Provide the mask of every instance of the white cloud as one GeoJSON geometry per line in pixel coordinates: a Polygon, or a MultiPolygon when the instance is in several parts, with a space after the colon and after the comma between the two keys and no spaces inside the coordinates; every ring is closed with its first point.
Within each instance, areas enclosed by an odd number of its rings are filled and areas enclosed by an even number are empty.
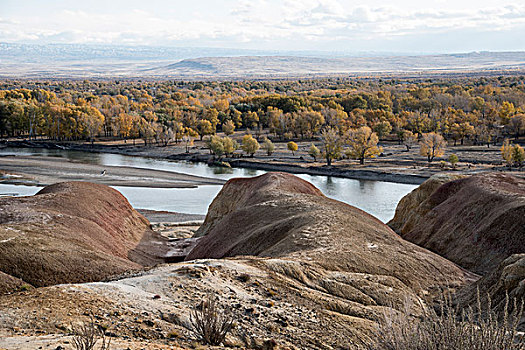
{"type": "Polygon", "coordinates": [[[488,0],[440,0],[433,3],[435,7],[423,4],[415,0],[392,0],[387,7],[381,0],[369,0],[364,6],[361,1],[347,0],[228,0],[217,2],[210,0],[189,3],[178,0],[151,0],[147,2],[129,1],[127,6],[117,7],[118,1],[111,2],[112,9],[105,9],[103,0],[95,0],[101,4],[92,8],[72,5],[64,8],[48,9],[46,15],[41,14],[44,9],[39,1],[32,7],[18,8],[11,4],[11,11],[4,11],[0,23],[0,41],[66,42],[77,43],[113,43],[165,45],[191,44],[196,46],[219,45],[231,47],[290,49],[341,49],[341,44],[362,45],[355,50],[369,50],[375,42],[377,51],[381,51],[385,43],[407,38],[403,50],[431,50],[420,45],[410,47],[410,39],[440,36],[444,38],[450,33],[464,33],[473,38],[481,33],[494,32],[504,32],[518,39],[507,49],[525,49],[525,43],[520,32],[525,25],[525,6],[516,2],[503,0],[499,6],[488,0]]]}

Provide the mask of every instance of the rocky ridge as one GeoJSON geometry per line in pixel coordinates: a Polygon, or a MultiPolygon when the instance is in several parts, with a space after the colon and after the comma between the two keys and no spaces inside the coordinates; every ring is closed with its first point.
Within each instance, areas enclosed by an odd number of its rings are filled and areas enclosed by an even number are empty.
{"type": "Polygon", "coordinates": [[[395,216],[388,224],[405,239],[439,254],[467,269],[480,274],[485,274],[497,268],[500,263],[511,255],[525,252],[525,180],[505,174],[485,173],[478,175],[456,179],[453,177],[433,177],[400,201],[395,216]]]}

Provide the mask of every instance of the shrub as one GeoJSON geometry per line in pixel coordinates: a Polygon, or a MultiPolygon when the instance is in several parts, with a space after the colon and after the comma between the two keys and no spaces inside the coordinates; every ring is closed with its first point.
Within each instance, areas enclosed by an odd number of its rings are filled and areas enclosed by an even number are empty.
{"type": "Polygon", "coordinates": [[[250,276],[250,275],[244,273],[242,274],[237,278],[240,280],[240,281],[245,283],[249,281],[251,277],[250,276]]]}
{"type": "Polygon", "coordinates": [[[288,151],[289,149],[292,153],[292,155],[295,155],[295,153],[298,149],[298,145],[295,142],[291,141],[290,142],[289,141],[287,145],[288,151]]]}
{"type": "Polygon", "coordinates": [[[73,336],[73,345],[76,350],[93,350],[98,340],[102,341],[101,345],[100,350],[106,350],[110,349],[111,338],[106,338],[105,331],[105,327],[97,325],[94,321],[93,316],[90,316],[90,321],[81,323],[81,324],[76,326],[72,324],[73,336]]]}
{"type": "Polygon", "coordinates": [[[478,293],[477,304],[475,308],[470,307],[463,310],[453,307],[449,298],[444,297],[437,311],[431,311],[419,319],[410,316],[410,307],[406,307],[404,312],[398,313],[394,311],[385,314],[377,332],[377,338],[374,344],[366,346],[369,350],[501,350],[525,350],[525,339],[519,337],[517,328],[523,313],[523,301],[518,308],[515,301],[513,312],[509,313],[509,305],[507,297],[502,317],[498,318],[497,314],[491,310],[491,301],[488,297],[487,308],[483,311],[481,300],[478,293]]]}
{"type": "Polygon", "coordinates": [[[457,155],[453,154],[451,154],[448,159],[449,163],[450,162],[454,169],[456,168],[456,164],[458,163],[459,159],[457,155]]]}
{"type": "Polygon", "coordinates": [[[220,345],[224,340],[226,336],[231,330],[234,324],[233,317],[218,305],[217,300],[214,296],[208,295],[190,314],[191,331],[203,342],[210,345],[220,345]]]}

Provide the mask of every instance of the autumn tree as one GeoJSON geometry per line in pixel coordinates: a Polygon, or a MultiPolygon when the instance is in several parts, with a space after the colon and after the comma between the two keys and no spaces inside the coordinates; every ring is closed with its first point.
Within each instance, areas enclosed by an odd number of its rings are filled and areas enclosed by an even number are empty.
{"type": "Polygon", "coordinates": [[[209,120],[203,119],[202,119],[198,121],[197,128],[197,132],[200,137],[200,140],[202,140],[204,136],[213,134],[214,133],[214,129],[212,124],[209,120]]]}
{"type": "Polygon", "coordinates": [[[131,132],[133,125],[133,117],[130,115],[126,113],[120,113],[117,119],[117,126],[118,134],[123,138],[125,142],[131,136],[131,132]]]}
{"type": "Polygon", "coordinates": [[[212,131],[210,134],[215,134],[216,130],[217,130],[217,126],[219,122],[218,115],[219,117],[219,112],[214,108],[211,108],[207,109],[204,115],[204,119],[210,122],[212,131]]]}
{"type": "Polygon", "coordinates": [[[374,126],[374,130],[379,138],[382,138],[387,135],[392,131],[392,127],[390,123],[387,121],[385,120],[378,123],[374,126]]]}
{"type": "Polygon", "coordinates": [[[177,144],[183,138],[184,134],[184,126],[182,122],[174,122],[173,125],[172,130],[173,128],[174,138],[174,139],[177,144]]]}
{"type": "Polygon", "coordinates": [[[252,111],[250,111],[243,114],[243,123],[246,127],[251,128],[256,128],[259,122],[259,117],[257,113],[252,111]]]}
{"type": "Polygon", "coordinates": [[[321,153],[318,147],[317,147],[312,143],[309,148],[308,153],[310,156],[314,158],[314,161],[317,161],[317,156],[318,158],[321,154],[321,153]]]}
{"type": "Polygon", "coordinates": [[[406,148],[408,153],[411,148],[417,144],[417,136],[412,133],[412,132],[408,130],[404,130],[399,134],[402,143],[406,148]]]}
{"type": "Polygon", "coordinates": [[[153,126],[153,122],[149,122],[144,118],[140,118],[140,120],[138,124],[138,129],[139,137],[143,139],[145,147],[146,146],[153,141],[150,141],[154,138],[155,134],[155,130],[153,126]]]}
{"type": "Polygon", "coordinates": [[[511,167],[513,163],[513,146],[508,139],[505,139],[502,145],[501,149],[502,157],[505,161],[507,165],[507,166],[511,167]]]}
{"type": "Polygon", "coordinates": [[[301,110],[293,114],[293,118],[294,122],[295,130],[300,135],[302,139],[306,137],[311,137],[318,132],[325,122],[323,115],[319,112],[305,109],[301,109],[301,110]]]}
{"type": "Polygon", "coordinates": [[[506,139],[503,144],[501,149],[502,157],[506,162],[509,168],[515,165],[521,168],[525,159],[525,152],[523,148],[519,145],[510,143],[508,139],[506,139]]]}
{"type": "Polygon", "coordinates": [[[454,123],[451,128],[452,135],[454,140],[454,146],[456,146],[456,142],[458,139],[461,141],[461,145],[463,145],[465,137],[468,137],[474,134],[474,128],[470,123],[466,122],[461,122],[463,123],[454,123]]]}
{"type": "Polygon", "coordinates": [[[254,155],[260,147],[259,143],[257,141],[252,135],[248,134],[242,138],[242,145],[241,147],[243,151],[252,157],[254,156],[254,155]]]}
{"type": "Polygon", "coordinates": [[[214,101],[212,105],[214,109],[220,112],[227,112],[229,108],[229,103],[228,99],[224,98],[219,98],[214,101]]]}
{"type": "Polygon", "coordinates": [[[520,145],[516,144],[515,144],[513,148],[512,154],[512,158],[515,164],[520,168],[523,166],[523,163],[525,159],[525,151],[520,145]]]}
{"type": "Polygon", "coordinates": [[[432,162],[435,157],[439,157],[443,155],[446,147],[446,143],[443,137],[439,134],[431,132],[432,133],[424,133],[421,140],[420,145],[420,154],[427,157],[429,163],[432,162]]]}
{"type": "Polygon", "coordinates": [[[262,148],[266,151],[267,155],[270,156],[272,155],[275,149],[275,146],[271,140],[267,138],[265,138],[263,142],[262,148]]]}
{"type": "Polygon", "coordinates": [[[281,135],[281,137],[284,132],[283,117],[282,119],[283,113],[280,109],[270,106],[268,107],[267,108],[267,115],[268,125],[271,133],[273,133],[277,136],[280,135],[281,135]]]}
{"type": "Polygon", "coordinates": [[[342,143],[342,139],[337,130],[328,126],[321,134],[321,139],[323,146],[323,157],[326,159],[327,165],[331,165],[333,160],[339,158],[341,155],[342,143]]]}
{"type": "Polygon", "coordinates": [[[364,164],[365,159],[374,157],[382,152],[382,148],[377,145],[379,140],[377,134],[372,131],[372,129],[366,126],[363,126],[358,129],[352,130],[348,133],[347,139],[349,148],[346,153],[350,158],[358,159],[360,162],[360,164],[364,164]]]}
{"type": "Polygon", "coordinates": [[[224,144],[222,140],[219,136],[213,135],[209,138],[207,144],[211,152],[220,159],[225,153],[224,144]]]}
{"type": "Polygon", "coordinates": [[[239,148],[238,142],[234,140],[229,137],[225,136],[227,137],[222,138],[222,142],[224,150],[224,152],[226,155],[230,155],[239,148]]]}
{"type": "Polygon", "coordinates": [[[292,155],[295,155],[295,153],[298,149],[298,145],[295,142],[291,141],[287,143],[287,147],[292,153],[292,155]]]}
{"type": "Polygon", "coordinates": [[[501,124],[506,125],[508,124],[511,118],[514,114],[516,110],[514,104],[510,102],[506,101],[504,101],[501,106],[498,112],[499,117],[501,122],[501,124]]]}
{"type": "Polygon", "coordinates": [[[511,131],[514,134],[516,141],[520,135],[524,133],[525,133],[525,114],[517,114],[511,118],[508,126],[511,131]]]}
{"type": "Polygon", "coordinates": [[[81,113],[81,121],[86,132],[92,144],[93,144],[96,134],[97,136],[100,132],[104,123],[104,116],[96,108],[90,107],[85,107],[81,113]]]}
{"type": "Polygon", "coordinates": [[[239,110],[235,109],[234,109],[231,114],[231,118],[233,122],[234,122],[236,127],[240,128],[242,125],[242,114],[239,110]]]}
{"type": "Polygon", "coordinates": [[[233,121],[231,120],[227,120],[222,126],[222,131],[228,136],[233,134],[235,129],[235,125],[233,121]]]}
{"type": "Polygon", "coordinates": [[[192,145],[193,147],[194,140],[193,138],[198,136],[198,134],[195,130],[191,129],[193,128],[185,127],[183,134],[183,141],[185,144],[186,153],[189,153],[189,150],[192,145]]]}

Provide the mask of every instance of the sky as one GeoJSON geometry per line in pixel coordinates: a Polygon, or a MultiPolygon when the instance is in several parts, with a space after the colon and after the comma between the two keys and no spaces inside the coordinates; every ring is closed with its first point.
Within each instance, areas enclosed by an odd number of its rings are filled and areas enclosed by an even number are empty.
{"type": "Polygon", "coordinates": [[[479,51],[510,51],[525,50],[525,0],[436,0],[432,1],[418,0],[363,1],[343,0],[185,0],[82,0],[0,0],[0,42],[19,43],[55,43],[209,47],[265,50],[350,52],[445,53],[479,51]]]}

